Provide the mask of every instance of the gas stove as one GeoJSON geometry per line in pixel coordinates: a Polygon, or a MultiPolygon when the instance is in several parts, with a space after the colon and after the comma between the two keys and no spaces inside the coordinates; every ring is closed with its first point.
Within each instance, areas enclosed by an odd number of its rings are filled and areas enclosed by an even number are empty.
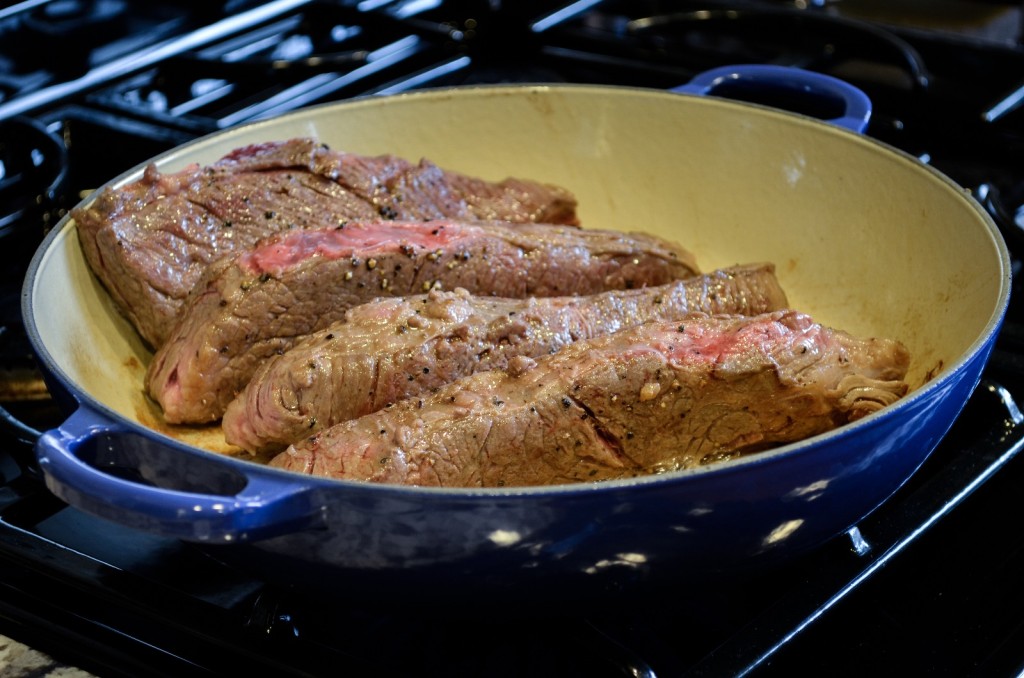
{"type": "Polygon", "coordinates": [[[836,675],[881,671],[936,675],[1019,674],[1024,668],[1024,540],[1009,522],[1021,513],[1014,489],[1024,480],[1024,420],[1015,403],[1024,395],[1024,308],[1016,293],[982,384],[942,445],[903,489],[849,533],[796,562],[734,582],[725,590],[684,578],[651,591],[640,587],[596,604],[452,607],[382,602],[313,601],[277,588],[184,543],[147,536],[101,521],[63,504],[43,487],[30,448],[37,435],[66,416],[45,391],[20,324],[20,284],[32,253],[48,229],[89,191],[139,162],[201,135],[318,103],[422,89],[492,83],[570,82],[671,88],[712,67],[740,62],[794,65],[843,78],[867,92],[875,105],[867,134],[931,164],[974,193],[998,223],[1014,255],[1016,273],[1024,246],[1024,9],[1012,3],[949,2],[940,13],[922,3],[819,2],[555,1],[307,0],[130,3],[125,0],[29,0],[0,7],[0,405],[0,632],[100,675],[217,675],[249,670],[294,676],[363,671],[383,675],[638,676],[769,675],[816,671],[836,675]]]}

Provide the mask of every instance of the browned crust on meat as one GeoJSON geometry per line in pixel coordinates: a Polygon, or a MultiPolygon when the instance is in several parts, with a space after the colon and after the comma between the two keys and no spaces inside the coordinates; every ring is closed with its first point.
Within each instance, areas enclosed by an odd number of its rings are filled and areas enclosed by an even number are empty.
{"type": "Polygon", "coordinates": [[[511,226],[502,222],[461,223],[440,221],[423,223],[349,224],[343,230],[303,231],[276,235],[257,248],[214,263],[200,282],[172,335],[155,355],[146,378],[147,392],[160,403],[169,423],[199,423],[216,421],[263,360],[288,349],[301,337],[342,319],[347,309],[375,298],[420,293],[436,287],[462,287],[476,294],[516,296],[555,296],[661,284],[696,273],[691,254],[672,244],[647,235],[529,224],[511,226]],[[290,259],[299,242],[334,237],[358,244],[343,256],[326,257],[313,248],[295,262],[290,259]],[[380,244],[362,247],[358,242],[384,231],[389,234],[380,244]]]}
{"type": "Polygon", "coordinates": [[[567,189],[522,179],[491,182],[441,169],[425,159],[416,164],[391,155],[368,157],[333,151],[312,139],[296,139],[242,147],[207,167],[194,166],[168,175],[150,165],[140,180],[117,189],[104,189],[92,203],[71,211],[86,260],[116,304],[148,344],[158,348],[166,338],[184,301],[207,266],[227,253],[248,247],[271,234],[292,229],[333,227],[347,220],[422,220],[443,218],[578,225],[575,199],[567,189]]]}
{"type": "Polygon", "coordinates": [[[392,407],[330,428],[290,447],[271,461],[272,466],[324,476],[383,483],[452,486],[521,486],[617,479],[711,464],[825,432],[866,414],[859,392],[866,394],[871,408],[894,401],[906,393],[907,350],[896,341],[878,339],[861,340],[815,324],[808,317],[790,310],[749,318],[696,315],[681,322],[653,323],[572,345],[554,355],[513,370],[483,372],[452,383],[431,395],[404,400],[392,407]]]}
{"type": "Polygon", "coordinates": [[[344,319],[300,341],[294,348],[265,362],[225,412],[223,425],[226,441],[255,453],[276,449],[344,420],[368,414],[400,399],[429,392],[468,374],[493,369],[505,369],[515,356],[538,357],[550,354],[573,342],[607,334],[648,321],[677,319],[694,312],[754,315],[787,307],[786,297],[769,263],[731,268],[661,286],[583,296],[519,299],[480,297],[461,290],[374,301],[349,310],[344,319]]]}

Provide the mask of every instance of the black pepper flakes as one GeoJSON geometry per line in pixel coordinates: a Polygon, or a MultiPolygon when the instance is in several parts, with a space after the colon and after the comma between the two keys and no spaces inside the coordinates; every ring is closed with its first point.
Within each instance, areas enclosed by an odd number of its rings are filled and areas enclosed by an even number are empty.
{"type": "Polygon", "coordinates": [[[572,403],[571,399],[568,397],[563,397],[561,401],[562,404],[565,409],[567,409],[571,407],[572,403]]]}
{"type": "Polygon", "coordinates": [[[274,218],[276,215],[274,211],[267,210],[264,214],[265,219],[269,220],[274,218]]]}

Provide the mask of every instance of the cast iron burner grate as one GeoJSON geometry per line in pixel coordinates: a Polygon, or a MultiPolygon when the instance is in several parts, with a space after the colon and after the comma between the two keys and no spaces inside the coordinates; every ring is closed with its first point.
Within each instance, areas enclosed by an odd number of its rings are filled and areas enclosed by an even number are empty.
{"type": "MultiPolygon", "coordinates": [[[[67,155],[63,142],[37,121],[27,118],[15,118],[0,123],[0,242],[5,253],[0,259],[10,264],[12,254],[17,254],[20,260],[40,242],[44,233],[56,220],[52,211],[57,195],[62,191],[67,171],[67,155]]],[[[18,272],[25,272],[19,267],[18,272]]]]}
{"type": "Polygon", "coordinates": [[[99,93],[92,99],[96,104],[129,115],[196,132],[210,131],[265,117],[330,98],[342,98],[362,94],[402,73],[407,73],[435,62],[444,55],[407,28],[391,23],[374,31],[359,23],[358,13],[316,2],[298,13],[169,59],[154,70],[146,71],[116,87],[99,93]]]}

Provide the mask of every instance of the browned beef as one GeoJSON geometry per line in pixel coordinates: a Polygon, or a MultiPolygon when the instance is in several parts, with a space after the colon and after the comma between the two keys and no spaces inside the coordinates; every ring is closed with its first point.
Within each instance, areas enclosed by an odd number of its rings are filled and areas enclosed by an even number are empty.
{"type": "Polygon", "coordinates": [[[721,270],[683,281],[637,290],[613,291],[584,296],[519,299],[479,297],[462,290],[380,300],[355,307],[341,321],[303,339],[290,350],[265,362],[224,413],[223,428],[227,442],[254,452],[274,450],[344,420],[355,418],[412,395],[428,392],[454,380],[479,371],[505,368],[514,356],[537,357],[550,354],[575,341],[591,338],[652,320],[678,319],[693,311],[754,315],[786,307],[786,298],[769,263],[721,270]]]}
{"type": "Polygon", "coordinates": [[[389,408],[336,425],[286,449],[270,465],[303,473],[373,482],[438,486],[524,486],[613,479],[699,466],[815,435],[877,410],[906,394],[904,378],[910,357],[900,343],[888,340],[862,340],[816,325],[809,317],[790,310],[748,318],[698,315],[677,322],[655,322],[574,344],[544,359],[515,358],[508,369],[478,373],[445,386],[432,395],[406,399],[389,408]]]}
{"type": "Polygon", "coordinates": [[[651,236],[547,225],[438,221],[421,223],[352,223],[341,229],[295,231],[271,237],[255,248],[212,263],[195,289],[170,338],[157,352],[147,374],[147,392],[162,405],[167,422],[197,423],[217,420],[262,361],[291,347],[297,339],[342,319],[349,308],[378,297],[403,296],[432,289],[462,287],[473,293],[514,297],[555,296],[659,285],[697,273],[690,253],[651,236]]]}
{"type": "Polygon", "coordinates": [[[243,147],[205,168],[194,166],[175,174],[161,174],[151,165],[141,179],[120,189],[103,191],[91,205],[73,211],[82,247],[91,267],[119,307],[149,344],[156,348],[164,342],[181,305],[206,266],[227,253],[250,246],[273,233],[296,228],[327,228],[349,220],[387,219],[420,221],[440,218],[576,224],[575,198],[563,188],[512,178],[496,184],[446,171],[423,159],[417,165],[393,156],[366,157],[333,151],[309,138],[243,147]]]}

